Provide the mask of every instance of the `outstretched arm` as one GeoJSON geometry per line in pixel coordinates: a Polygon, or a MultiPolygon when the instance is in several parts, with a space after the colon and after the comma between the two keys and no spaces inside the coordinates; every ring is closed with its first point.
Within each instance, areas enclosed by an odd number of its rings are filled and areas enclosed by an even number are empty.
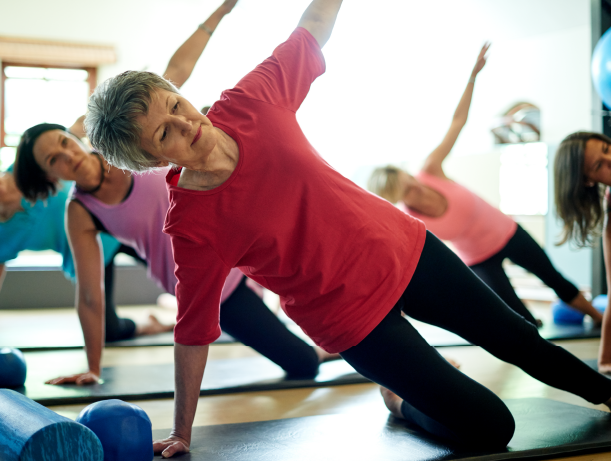
{"type": "Polygon", "coordinates": [[[472,98],[476,75],[481,71],[485,64],[487,58],[486,54],[491,44],[485,43],[480,52],[468,83],[455,112],[450,127],[441,143],[429,155],[425,161],[422,170],[433,175],[445,178],[442,166],[443,161],[448,156],[454,145],[467,120],[472,98]]]}
{"type": "Polygon", "coordinates": [[[611,299],[611,227],[609,221],[609,211],[607,211],[602,239],[603,243],[604,263],[606,272],[608,291],[608,304],[603,316],[601,331],[601,338],[598,363],[599,371],[603,373],[607,373],[611,372],[611,309],[609,302],[611,299]]]}
{"type": "Polygon", "coordinates": [[[313,0],[302,16],[298,26],[307,29],[317,41],[321,49],[326,44],[330,37],[340,8],[343,0],[313,0]]]}
{"type": "Polygon", "coordinates": [[[188,452],[191,439],[191,430],[197,406],[203,376],[207,361],[209,346],[187,346],[176,343],[174,347],[175,365],[175,397],[174,426],[170,436],[166,439],[155,441],[153,445],[155,454],[161,454],[165,458],[188,452]]]}
{"type": "Polygon", "coordinates": [[[4,280],[6,273],[6,267],[4,263],[0,264],[0,290],[1,290],[4,280]]]}
{"type": "Polygon", "coordinates": [[[105,311],[103,287],[104,275],[100,245],[97,236],[97,230],[90,215],[83,206],[76,202],[72,201],[68,204],[66,227],[70,245],[76,267],[77,281],[77,296],[76,306],[83,333],[89,371],[69,376],[64,376],[50,380],[46,384],[56,384],[75,383],[80,385],[85,384],[93,384],[98,382],[101,370],[101,362],[104,345],[105,321],[105,311]]]}
{"type": "Polygon", "coordinates": [[[178,49],[171,58],[164,73],[165,78],[171,81],[179,88],[185,83],[190,76],[197,62],[205,48],[209,40],[211,35],[225,15],[231,12],[238,0],[226,0],[178,49]]]}

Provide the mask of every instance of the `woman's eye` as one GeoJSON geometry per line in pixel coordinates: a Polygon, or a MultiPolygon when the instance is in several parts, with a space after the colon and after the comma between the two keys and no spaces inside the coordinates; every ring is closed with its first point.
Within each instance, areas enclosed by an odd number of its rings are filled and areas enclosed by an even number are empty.
{"type": "Polygon", "coordinates": [[[67,144],[67,138],[63,138],[62,141],[62,145],[64,148],[67,144]]]}
{"type": "Polygon", "coordinates": [[[160,139],[162,142],[166,137],[167,133],[167,129],[164,129],[163,133],[160,139]]]}
{"type": "Polygon", "coordinates": [[[173,112],[175,112],[177,110],[179,103],[180,102],[176,102],[176,103],[173,108],[173,112]]]}
{"type": "Polygon", "coordinates": [[[52,157],[49,162],[49,165],[52,166],[53,166],[56,160],[56,158],[54,157],[52,157]]]}

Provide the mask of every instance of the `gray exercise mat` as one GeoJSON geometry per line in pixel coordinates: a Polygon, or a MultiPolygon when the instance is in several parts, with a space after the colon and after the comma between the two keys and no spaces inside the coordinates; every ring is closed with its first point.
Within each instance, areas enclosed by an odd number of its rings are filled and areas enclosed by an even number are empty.
{"type": "MultiPolygon", "coordinates": [[[[585,323],[581,325],[559,325],[547,320],[539,331],[540,335],[545,339],[550,341],[600,338],[600,328],[593,327],[591,323],[585,323]]],[[[431,325],[425,325],[418,322],[414,322],[414,326],[428,343],[435,347],[467,346],[472,345],[468,341],[453,333],[431,325]]]]}
{"type": "MultiPolygon", "coordinates": [[[[492,461],[526,459],[537,459],[611,451],[611,418],[608,413],[550,400],[532,398],[505,401],[516,420],[516,432],[507,449],[497,452],[473,452],[446,445],[399,420],[382,413],[355,415],[325,415],[270,421],[198,427],[193,428],[191,452],[177,459],[204,461],[335,461],[339,460],[430,461],[468,460],[475,461],[492,461]]],[[[154,439],[167,438],[169,429],[153,431],[154,439]]]]}
{"type": "MultiPolygon", "coordinates": [[[[67,364],[62,364],[61,352],[49,353],[49,368],[28,369],[25,387],[17,390],[33,400],[44,405],[87,403],[113,398],[128,400],[137,400],[163,398],[172,398],[174,394],[174,364],[165,364],[130,366],[120,366],[104,368],[101,375],[102,383],[93,385],[79,386],[71,384],[61,385],[46,385],[45,381],[61,375],[71,374],[75,371],[67,364]]],[[[370,382],[355,371],[352,367],[342,360],[321,364],[319,373],[315,379],[286,379],[282,369],[263,357],[252,357],[208,361],[201,389],[200,395],[210,395],[267,390],[316,387],[335,385],[365,383],[370,382]]]]}
{"type": "MultiPolygon", "coordinates": [[[[19,319],[12,318],[0,322],[0,347],[12,347],[17,348],[25,352],[84,348],[84,342],[81,327],[76,315],[56,315],[50,314],[43,314],[39,317],[29,315],[19,319]]],[[[174,342],[172,332],[155,335],[142,336],[131,339],[107,343],[107,346],[114,347],[172,346],[174,342]]],[[[217,344],[234,343],[235,339],[224,333],[215,343],[217,344]]]]}

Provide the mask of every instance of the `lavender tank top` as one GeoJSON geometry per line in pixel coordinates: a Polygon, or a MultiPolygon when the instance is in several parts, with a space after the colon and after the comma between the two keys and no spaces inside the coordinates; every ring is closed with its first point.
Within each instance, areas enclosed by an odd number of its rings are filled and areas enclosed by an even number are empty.
{"type": "MultiPolygon", "coordinates": [[[[72,198],[77,200],[100,221],[106,230],[120,242],[133,248],[139,256],[147,262],[149,276],[159,286],[170,294],[174,294],[177,281],[174,273],[175,267],[170,236],[162,232],[169,202],[165,178],[169,168],[166,168],[140,175],[133,175],[133,185],[129,194],[122,203],[111,205],[106,204],[75,186],[72,198]]],[[[237,287],[244,275],[235,267],[227,277],[220,302],[225,301],[237,287]]]]}

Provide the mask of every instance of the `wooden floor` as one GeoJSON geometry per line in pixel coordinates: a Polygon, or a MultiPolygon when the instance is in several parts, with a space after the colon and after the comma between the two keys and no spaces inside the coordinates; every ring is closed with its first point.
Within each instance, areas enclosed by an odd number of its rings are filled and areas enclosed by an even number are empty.
{"type": "MultiPolygon", "coordinates": [[[[365,384],[313,389],[300,389],[249,393],[204,397],[200,398],[194,425],[209,425],[279,419],[314,415],[362,413],[386,413],[377,385],[365,384]]],[[[485,385],[502,398],[542,397],[606,411],[606,407],[592,405],[578,397],[549,387],[533,379],[517,368],[500,361],[478,347],[440,348],[442,354],[461,363],[461,369],[469,376],[485,385]]],[[[107,348],[104,358],[104,365],[171,363],[173,359],[172,347],[151,347],[147,348],[107,348]]],[[[132,402],[143,408],[152,420],[153,429],[169,429],[172,424],[173,400],[165,399],[132,402]]],[[[565,341],[557,343],[583,360],[597,357],[599,340],[582,340],[578,341],[565,341]]],[[[210,360],[214,360],[255,355],[253,351],[241,345],[212,345],[210,360]]],[[[50,406],[49,408],[74,420],[85,405],[50,406]]],[[[562,458],[554,458],[574,461],[611,460],[611,452],[601,454],[562,458]]]]}

